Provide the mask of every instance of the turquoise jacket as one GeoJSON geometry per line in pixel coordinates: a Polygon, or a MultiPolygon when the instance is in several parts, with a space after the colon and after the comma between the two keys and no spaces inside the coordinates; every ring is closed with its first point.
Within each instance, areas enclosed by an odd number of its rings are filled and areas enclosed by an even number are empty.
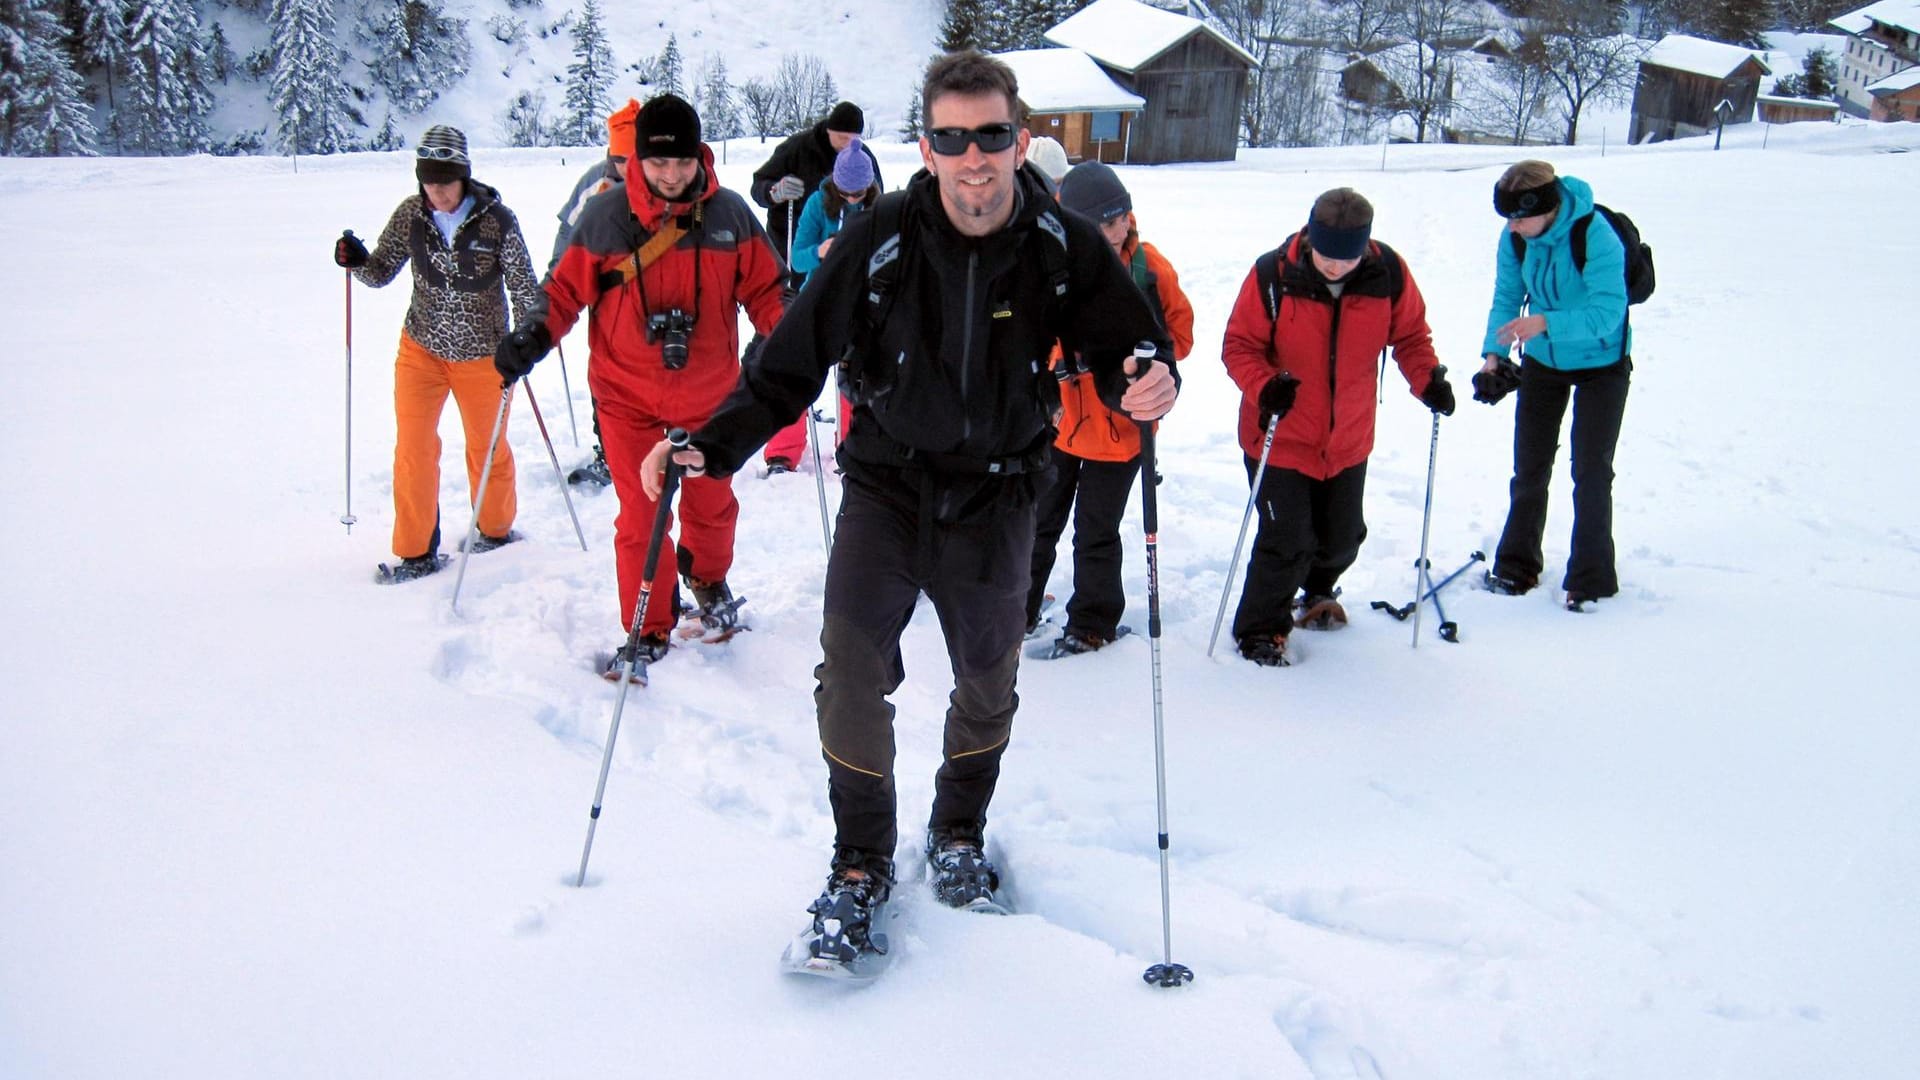
{"type": "Polygon", "coordinates": [[[1526,356],[1560,371],[1606,367],[1633,353],[1630,337],[1622,350],[1623,335],[1628,335],[1624,248],[1610,224],[1595,209],[1590,185],[1574,177],[1559,178],[1561,204],[1555,220],[1541,236],[1526,241],[1524,261],[1515,255],[1512,239],[1504,226],[1498,237],[1496,282],[1481,353],[1505,355],[1508,348],[1496,340],[1496,329],[1520,315],[1523,304],[1546,319],[1546,333],[1525,343],[1526,356]],[[1574,223],[1591,214],[1587,224],[1585,269],[1575,269],[1569,240],[1574,223]]]}
{"type": "Polygon", "coordinates": [[[828,219],[824,208],[825,188],[824,184],[806,200],[796,227],[791,255],[791,270],[807,276],[823,262],[817,251],[819,245],[836,234],[849,213],[866,211],[868,199],[856,204],[844,204],[840,220],[828,219]]]}

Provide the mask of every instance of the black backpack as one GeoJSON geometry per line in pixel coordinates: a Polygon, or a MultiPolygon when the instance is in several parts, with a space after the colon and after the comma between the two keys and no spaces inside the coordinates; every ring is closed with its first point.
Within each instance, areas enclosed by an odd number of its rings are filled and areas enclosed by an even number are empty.
{"type": "MultiPolygon", "coordinates": [[[[1656,279],[1652,248],[1643,241],[1640,232],[1628,215],[1596,203],[1592,212],[1575,221],[1569,237],[1570,248],[1576,270],[1584,271],[1586,260],[1587,230],[1594,212],[1599,213],[1609,224],[1620,240],[1625,252],[1624,273],[1629,306],[1645,302],[1655,291],[1656,279]]],[[[1526,241],[1517,234],[1508,233],[1517,259],[1524,259],[1526,241]]]]}

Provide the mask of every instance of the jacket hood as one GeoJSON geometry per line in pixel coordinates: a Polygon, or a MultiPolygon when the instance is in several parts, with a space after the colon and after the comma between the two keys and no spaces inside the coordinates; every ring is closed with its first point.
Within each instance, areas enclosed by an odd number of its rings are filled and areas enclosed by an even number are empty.
{"type": "Polygon", "coordinates": [[[1547,244],[1568,244],[1573,223],[1594,211],[1594,201],[1591,187],[1586,182],[1574,177],[1561,176],[1557,182],[1561,191],[1561,200],[1557,215],[1551,225],[1537,238],[1537,242],[1547,244]]]}
{"type": "Polygon", "coordinates": [[[684,212],[695,204],[709,200],[719,189],[711,147],[703,142],[700,146],[701,172],[695,182],[700,186],[691,198],[671,203],[658,199],[647,185],[640,158],[629,158],[626,166],[625,187],[630,208],[643,227],[650,231],[658,229],[661,222],[671,214],[684,212]]]}

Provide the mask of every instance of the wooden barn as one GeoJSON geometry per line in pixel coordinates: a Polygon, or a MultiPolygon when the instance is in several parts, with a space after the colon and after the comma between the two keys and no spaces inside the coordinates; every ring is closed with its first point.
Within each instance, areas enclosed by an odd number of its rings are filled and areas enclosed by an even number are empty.
{"type": "Polygon", "coordinates": [[[1759,118],[1763,123],[1782,124],[1815,121],[1835,121],[1840,110],[1838,102],[1763,94],[1757,98],[1759,118]]]}
{"type": "Polygon", "coordinates": [[[1057,48],[1009,51],[995,56],[1014,70],[1025,110],[1024,121],[1033,136],[1048,135],[1061,142],[1071,164],[1093,159],[1112,163],[1123,162],[1133,119],[1144,109],[1145,100],[1119,86],[1093,59],[1076,49],[1057,48]]]}
{"type": "Polygon", "coordinates": [[[1203,21],[1130,0],[1098,0],[1046,32],[1045,38],[1056,45],[1085,53],[1123,89],[1145,100],[1142,110],[1132,118],[1120,160],[1137,164],[1229,160],[1235,157],[1248,78],[1257,58],[1203,21]]]}
{"type": "Polygon", "coordinates": [[[1733,109],[1726,123],[1744,123],[1753,120],[1762,77],[1772,72],[1751,50],[1676,33],[1664,38],[1642,59],[1633,103],[1629,141],[1636,144],[1704,134],[1715,129],[1718,122],[1716,111],[1723,100],[1733,109]]]}
{"type": "Polygon", "coordinates": [[[1867,87],[1872,101],[1870,117],[1873,121],[1899,122],[1904,121],[1920,121],[1920,65],[1880,80],[1867,87]]]}

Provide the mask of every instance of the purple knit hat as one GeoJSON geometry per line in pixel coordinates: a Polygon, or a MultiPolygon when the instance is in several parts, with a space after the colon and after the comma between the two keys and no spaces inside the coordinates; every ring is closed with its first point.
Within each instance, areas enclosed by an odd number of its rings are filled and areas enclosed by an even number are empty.
{"type": "Polygon", "coordinates": [[[874,183],[874,172],[871,162],[861,140],[856,137],[837,154],[832,173],[833,184],[842,192],[849,194],[864,192],[874,183]]]}

